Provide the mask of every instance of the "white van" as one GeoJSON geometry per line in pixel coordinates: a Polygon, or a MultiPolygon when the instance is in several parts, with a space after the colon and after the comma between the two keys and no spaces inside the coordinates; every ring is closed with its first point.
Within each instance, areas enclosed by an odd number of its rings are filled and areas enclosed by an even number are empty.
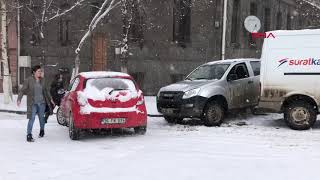
{"type": "Polygon", "coordinates": [[[296,130],[303,130],[308,129],[313,126],[316,120],[320,105],[320,29],[318,30],[296,30],[274,31],[268,32],[273,34],[275,38],[266,38],[263,45],[261,60],[261,74],[260,78],[261,84],[261,95],[259,105],[260,108],[267,109],[276,112],[280,112],[284,113],[284,118],[289,127],[296,130]]]}

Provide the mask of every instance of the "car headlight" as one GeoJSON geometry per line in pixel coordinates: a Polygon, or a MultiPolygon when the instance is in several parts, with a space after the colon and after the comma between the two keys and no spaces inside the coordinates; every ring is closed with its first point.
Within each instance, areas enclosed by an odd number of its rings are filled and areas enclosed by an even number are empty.
{"type": "Polygon", "coordinates": [[[190,90],[184,93],[183,98],[184,99],[190,98],[195,96],[198,95],[198,94],[200,90],[200,88],[198,88],[196,89],[190,90]]]}

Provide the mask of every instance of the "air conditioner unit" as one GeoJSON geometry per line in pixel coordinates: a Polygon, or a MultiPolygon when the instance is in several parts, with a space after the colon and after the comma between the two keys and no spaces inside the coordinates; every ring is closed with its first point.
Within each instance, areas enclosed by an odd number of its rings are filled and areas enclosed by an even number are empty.
{"type": "Polygon", "coordinates": [[[27,77],[31,75],[31,56],[19,56],[18,63],[18,81],[19,87],[20,89],[24,81],[27,77]]]}
{"type": "Polygon", "coordinates": [[[20,56],[18,62],[18,66],[21,67],[31,67],[31,56],[20,56]]]}

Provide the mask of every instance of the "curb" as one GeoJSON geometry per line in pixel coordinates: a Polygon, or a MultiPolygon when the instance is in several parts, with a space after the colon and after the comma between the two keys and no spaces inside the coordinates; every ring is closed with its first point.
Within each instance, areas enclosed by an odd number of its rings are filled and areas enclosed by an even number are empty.
{"type": "Polygon", "coordinates": [[[7,110],[1,110],[0,108],[0,112],[11,113],[19,114],[24,115],[22,114],[27,114],[27,112],[25,111],[21,111],[7,110]]]}
{"type": "MultiPolygon", "coordinates": [[[[28,113],[25,111],[21,111],[7,110],[0,109],[0,112],[11,113],[19,114],[20,115],[24,115],[28,113]]],[[[152,114],[148,114],[148,117],[162,117],[164,116],[160,114],[156,115],[152,114]]]]}

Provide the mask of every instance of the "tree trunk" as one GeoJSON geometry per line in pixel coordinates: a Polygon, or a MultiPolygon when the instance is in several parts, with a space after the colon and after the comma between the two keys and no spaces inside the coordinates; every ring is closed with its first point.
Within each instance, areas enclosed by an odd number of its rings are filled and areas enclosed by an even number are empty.
{"type": "Polygon", "coordinates": [[[3,0],[0,1],[1,5],[1,35],[2,33],[1,40],[2,53],[3,73],[3,85],[4,99],[4,103],[7,104],[11,101],[12,101],[12,85],[11,76],[9,73],[9,66],[7,50],[8,46],[7,45],[7,35],[8,37],[7,28],[7,11],[6,2],[3,0]]]}

